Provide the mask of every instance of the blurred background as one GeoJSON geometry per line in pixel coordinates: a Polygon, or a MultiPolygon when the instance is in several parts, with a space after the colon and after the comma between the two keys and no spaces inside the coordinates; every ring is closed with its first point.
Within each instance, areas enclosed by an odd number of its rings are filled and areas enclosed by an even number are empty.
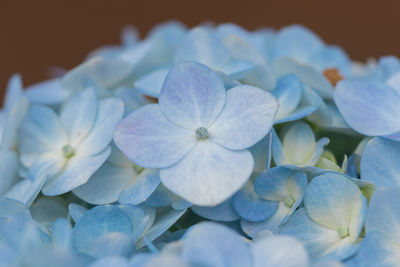
{"type": "Polygon", "coordinates": [[[181,21],[191,27],[205,21],[224,22],[234,22],[250,30],[265,26],[277,28],[294,23],[303,24],[317,33],[328,43],[337,44],[343,47],[353,59],[363,61],[370,57],[377,57],[390,54],[400,56],[400,1],[396,0],[367,0],[361,1],[339,0],[332,1],[310,0],[287,1],[283,0],[231,0],[227,1],[207,0],[196,1],[188,0],[79,0],[0,0],[0,88],[2,96],[9,76],[18,71],[22,76],[26,86],[47,78],[46,74],[50,66],[58,66],[69,69],[80,63],[88,52],[102,45],[119,43],[120,29],[126,25],[135,25],[143,37],[154,24],[173,19],[181,21]]]}

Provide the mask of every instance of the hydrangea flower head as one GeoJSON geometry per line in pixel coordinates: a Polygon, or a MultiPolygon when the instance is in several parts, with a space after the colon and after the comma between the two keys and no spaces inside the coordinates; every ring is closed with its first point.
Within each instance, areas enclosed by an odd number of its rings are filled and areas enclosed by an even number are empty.
{"type": "Polygon", "coordinates": [[[117,125],[114,135],[114,141],[122,152],[135,163],[143,167],[160,169],[160,178],[164,185],[172,191],[187,200],[198,205],[215,205],[222,202],[238,190],[252,174],[254,162],[252,155],[247,149],[262,139],[271,129],[278,106],[277,102],[271,94],[255,87],[243,85],[235,87],[226,92],[222,80],[217,74],[202,64],[191,62],[186,62],[178,65],[170,71],[165,81],[159,97],[159,104],[147,105],[135,111],[117,125]]]}

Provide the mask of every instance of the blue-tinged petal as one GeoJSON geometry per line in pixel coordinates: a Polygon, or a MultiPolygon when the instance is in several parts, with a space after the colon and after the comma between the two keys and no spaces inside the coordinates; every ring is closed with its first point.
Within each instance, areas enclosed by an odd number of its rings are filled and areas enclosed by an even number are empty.
{"type": "Polygon", "coordinates": [[[375,192],[370,201],[370,205],[368,209],[366,220],[366,229],[367,235],[371,232],[380,232],[395,240],[400,243],[400,208],[398,204],[400,197],[400,188],[396,186],[391,185],[390,187],[384,188],[379,189],[375,192]]]}
{"type": "Polygon", "coordinates": [[[72,240],[74,248],[78,251],[84,253],[94,256],[100,256],[98,252],[108,253],[105,251],[101,251],[101,245],[106,245],[108,241],[111,243],[108,244],[119,245],[114,249],[110,246],[104,249],[110,248],[110,252],[116,252],[117,255],[120,252],[126,252],[125,249],[128,244],[126,237],[128,237],[132,234],[133,228],[130,217],[118,207],[106,205],[108,206],[97,206],[86,213],[78,220],[73,229],[72,234],[72,240]],[[116,243],[112,242],[114,236],[116,243]],[[121,241],[120,245],[117,241],[121,241]]]}
{"type": "Polygon", "coordinates": [[[155,219],[155,215],[148,209],[138,206],[131,205],[127,204],[129,205],[123,205],[117,206],[126,213],[131,219],[132,224],[133,232],[131,235],[131,239],[136,242],[143,234],[143,233],[153,225],[155,219]]]}
{"type": "Polygon", "coordinates": [[[80,157],[76,156],[71,158],[66,164],[64,168],[60,174],[52,179],[48,180],[45,185],[42,191],[44,195],[49,195],[49,196],[62,194],[72,190],[81,185],[87,182],[93,174],[106,160],[110,154],[111,150],[111,147],[106,147],[103,151],[96,155],[88,157],[80,157]]]}
{"type": "MultiPolygon", "coordinates": [[[[154,240],[170,228],[186,211],[187,210],[178,211],[169,208],[165,208],[157,212],[156,218],[154,224],[143,233],[143,237],[144,235],[148,240],[152,241],[154,240]]],[[[145,246],[145,243],[142,237],[141,239],[139,239],[136,245],[136,248],[141,248],[145,246]]]]}
{"type": "MultiPolygon", "coordinates": [[[[210,30],[203,27],[198,27],[189,31],[181,42],[177,49],[174,61],[178,63],[186,61],[195,61],[203,64],[215,70],[224,72],[223,66],[231,59],[228,51],[222,44],[218,39],[210,30]]],[[[225,73],[228,75],[231,73],[225,73]]]]}
{"type": "Polygon", "coordinates": [[[398,131],[400,131],[400,122],[398,118],[400,115],[400,108],[398,104],[400,100],[400,94],[393,89],[387,86],[369,81],[351,80],[345,80],[339,82],[336,87],[334,95],[335,102],[339,110],[348,124],[355,130],[363,134],[372,136],[377,135],[388,135],[398,131]]]}
{"type": "Polygon", "coordinates": [[[58,104],[63,102],[69,97],[70,93],[69,91],[62,87],[60,78],[53,79],[38,83],[33,85],[26,88],[25,94],[31,103],[49,105],[58,104]]]}
{"type": "Polygon", "coordinates": [[[267,230],[273,233],[278,233],[282,223],[293,213],[298,206],[299,206],[300,202],[294,204],[291,209],[283,203],[285,202],[278,202],[279,204],[277,211],[269,218],[267,220],[256,222],[247,221],[242,219],[240,224],[243,231],[249,236],[253,238],[257,236],[259,233],[267,230]]]}
{"type": "Polygon", "coordinates": [[[90,88],[83,91],[79,93],[66,102],[63,106],[60,115],[60,121],[68,136],[69,144],[74,147],[84,139],[88,134],[92,128],[95,121],[98,104],[95,93],[94,89],[90,88]]]}
{"type": "Polygon", "coordinates": [[[243,238],[238,234],[232,230],[224,226],[215,223],[207,222],[202,222],[189,229],[183,238],[182,258],[187,262],[194,265],[217,266],[251,266],[252,261],[250,249],[243,238]]]}
{"type": "Polygon", "coordinates": [[[304,87],[303,93],[302,104],[317,107],[316,111],[311,114],[307,117],[308,120],[322,126],[331,125],[333,120],[332,116],[331,111],[328,106],[322,98],[313,90],[307,87],[304,87]]]}
{"type": "Polygon", "coordinates": [[[108,267],[112,266],[125,267],[129,267],[131,266],[129,262],[126,258],[119,256],[105,256],[107,257],[103,257],[90,264],[89,267],[108,267]]]}
{"type": "Polygon", "coordinates": [[[56,151],[62,152],[62,146],[68,143],[66,134],[60,123],[56,113],[48,107],[36,105],[31,107],[26,118],[22,121],[21,130],[19,138],[19,150],[21,154],[21,161],[26,166],[30,166],[39,154],[56,151]]]}
{"type": "Polygon", "coordinates": [[[62,82],[62,86],[69,89],[80,90],[85,88],[89,83],[94,82],[98,84],[107,88],[115,86],[125,80],[132,71],[131,65],[123,61],[116,59],[108,59],[97,57],[95,57],[83,63],[75,68],[71,70],[63,77],[62,82]]]}
{"type": "Polygon", "coordinates": [[[278,207],[278,202],[266,200],[261,198],[254,190],[254,177],[251,177],[242,189],[233,196],[232,200],[233,208],[241,218],[250,221],[256,222],[265,220],[269,218],[277,211],[278,207]]]}
{"type": "Polygon", "coordinates": [[[267,136],[257,143],[249,148],[254,160],[254,168],[253,172],[261,173],[264,169],[269,168],[271,159],[271,136],[269,133],[267,136]]]}
{"type": "Polygon", "coordinates": [[[133,168],[125,168],[117,167],[106,162],[106,163],[99,168],[91,177],[86,183],[74,189],[73,193],[88,203],[97,205],[108,204],[117,201],[122,191],[132,182],[136,180],[138,175],[134,172],[133,168]]]}
{"type": "Polygon", "coordinates": [[[163,184],[169,189],[193,204],[201,206],[206,206],[217,205],[232,196],[235,192],[241,188],[250,176],[253,169],[254,163],[251,153],[247,150],[235,151],[229,150],[207,139],[198,142],[192,150],[180,161],[176,164],[160,171],[160,177],[163,184]]]}
{"type": "Polygon", "coordinates": [[[157,25],[150,30],[149,34],[149,38],[159,37],[163,38],[168,46],[172,46],[173,47],[177,46],[185,35],[187,31],[186,26],[180,22],[178,21],[172,20],[157,25]]]}
{"type": "Polygon", "coordinates": [[[379,59],[378,65],[374,68],[375,73],[373,73],[373,78],[378,81],[383,82],[387,81],[388,77],[389,78],[400,70],[400,60],[395,56],[384,56],[379,59]]]}
{"type": "Polygon", "coordinates": [[[275,46],[274,57],[292,57],[303,62],[307,61],[313,53],[321,49],[324,45],[323,41],[314,33],[305,27],[300,25],[291,25],[281,29],[277,34],[275,40],[275,46]]]}
{"type": "Polygon", "coordinates": [[[135,81],[134,84],[135,88],[144,94],[155,98],[158,98],[165,79],[166,78],[169,71],[169,68],[162,68],[155,70],[147,74],[146,74],[135,81]]]}
{"type": "Polygon", "coordinates": [[[283,123],[292,121],[296,121],[301,119],[310,115],[318,109],[319,108],[315,105],[306,105],[308,106],[303,106],[298,108],[293,112],[284,116],[284,117],[275,121],[275,124],[283,123]]]}
{"type": "Polygon", "coordinates": [[[18,160],[18,156],[16,152],[4,150],[2,149],[0,152],[0,172],[2,176],[0,180],[0,195],[4,195],[18,180],[18,175],[17,175],[19,164],[18,160]]]}
{"type": "Polygon", "coordinates": [[[278,120],[291,113],[296,109],[300,102],[303,89],[302,88],[302,84],[299,78],[293,74],[289,74],[284,76],[279,79],[277,84],[275,88],[272,93],[276,98],[279,104],[279,108],[276,117],[277,121],[278,120]]]}
{"type": "Polygon", "coordinates": [[[342,228],[346,230],[352,242],[357,239],[361,231],[364,221],[366,209],[366,199],[362,194],[358,186],[342,174],[328,173],[316,177],[311,181],[307,188],[304,199],[304,205],[310,218],[319,224],[331,229],[339,231],[342,228]]]}
{"type": "Polygon", "coordinates": [[[195,130],[199,127],[209,127],[216,119],[224,107],[225,101],[225,90],[223,82],[216,72],[201,64],[194,62],[186,62],[178,65],[171,69],[166,78],[159,97],[159,104],[161,112],[173,123],[189,130],[195,130]]]}
{"type": "Polygon", "coordinates": [[[154,101],[150,99],[141,93],[137,90],[128,86],[122,86],[115,89],[114,94],[114,95],[124,102],[124,117],[128,115],[134,111],[135,110],[145,105],[150,104],[154,104],[154,101]]]}
{"type": "Polygon", "coordinates": [[[400,71],[390,77],[385,83],[385,84],[394,89],[400,93],[400,71]]]}
{"type": "Polygon", "coordinates": [[[88,209],[78,204],[72,203],[68,205],[69,215],[70,217],[71,215],[72,220],[76,223],[85,215],[88,210],[88,209]]]}
{"type": "Polygon", "coordinates": [[[308,216],[304,208],[301,208],[293,214],[285,224],[280,232],[282,234],[286,234],[294,236],[303,242],[309,253],[312,258],[318,258],[324,256],[326,256],[331,253],[335,259],[341,260],[347,258],[355,253],[354,245],[348,241],[348,237],[342,240],[338,235],[337,231],[320,225],[316,223],[310,218],[308,216]]]}
{"type": "Polygon", "coordinates": [[[271,133],[271,152],[274,163],[278,166],[284,164],[285,164],[289,161],[284,152],[282,144],[279,138],[279,137],[274,129],[275,128],[272,128],[271,133]]]}
{"type": "Polygon", "coordinates": [[[295,74],[305,84],[309,86],[317,92],[322,98],[327,99],[331,99],[333,92],[333,88],[330,82],[326,79],[324,75],[311,66],[309,65],[303,64],[291,58],[277,58],[273,63],[274,69],[278,77],[280,77],[289,74],[295,74]]]}
{"type": "Polygon", "coordinates": [[[5,218],[10,217],[15,214],[25,214],[26,218],[30,218],[30,215],[25,204],[19,201],[5,197],[1,196],[3,197],[0,197],[0,218],[5,218]]]}
{"type": "Polygon", "coordinates": [[[347,76],[350,71],[350,61],[347,55],[343,50],[343,49],[337,46],[331,46],[326,46],[319,50],[314,53],[309,60],[310,64],[315,67],[322,72],[327,69],[339,69],[340,73],[347,76]]]}
{"type": "Polygon", "coordinates": [[[307,252],[303,244],[299,241],[292,237],[283,235],[281,236],[271,236],[259,239],[253,242],[250,247],[253,257],[253,267],[259,267],[271,266],[282,267],[309,266],[309,261],[307,252]]]}
{"type": "Polygon", "coordinates": [[[5,196],[19,201],[26,204],[29,207],[36,198],[37,197],[46,181],[46,175],[47,174],[43,173],[36,177],[34,181],[33,181],[29,179],[24,179],[15,184],[5,195],[5,196]]]}
{"type": "Polygon", "coordinates": [[[301,199],[307,185],[307,177],[305,173],[293,170],[283,167],[274,167],[276,168],[269,169],[262,173],[258,175],[255,181],[254,187],[255,191],[258,195],[264,199],[272,201],[290,201],[287,203],[293,202],[292,204],[299,199],[301,199]],[[286,200],[289,196],[293,200],[286,200]]]}
{"type": "Polygon", "coordinates": [[[157,267],[161,266],[166,267],[189,267],[189,265],[185,263],[182,259],[178,257],[178,255],[163,253],[162,253],[158,255],[157,254],[153,257],[144,265],[135,265],[130,267],[138,267],[142,266],[149,267],[157,267]]]}
{"type": "Polygon", "coordinates": [[[278,104],[274,97],[269,93],[252,86],[243,85],[230,89],[227,93],[225,107],[217,119],[209,129],[210,138],[219,144],[230,149],[239,150],[247,148],[255,144],[263,138],[270,131],[278,108],[278,104]]]}
{"type": "Polygon", "coordinates": [[[77,148],[76,154],[84,156],[91,156],[96,154],[103,150],[111,142],[114,130],[114,129],[117,124],[121,119],[123,115],[123,103],[121,100],[114,98],[109,98],[99,102],[99,106],[97,114],[96,120],[90,132],[77,148]]]}
{"type": "Polygon", "coordinates": [[[233,207],[231,197],[220,204],[213,207],[206,207],[192,206],[191,209],[198,215],[205,218],[216,221],[235,221],[239,219],[240,218],[233,207]]]}
{"type": "Polygon", "coordinates": [[[145,202],[144,204],[148,206],[155,207],[163,207],[171,205],[174,201],[176,201],[179,197],[172,192],[168,189],[162,184],[159,184],[149,197],[145,202]]]}
{"type": "MultiPolygon", "coordinates": [[[[387,267],[397,266],[400,260],[399,251],[399,244],[398,240],[393,240],[391,237],[381,233],[375,231],[368,233],[360,246],[359,250],[356,256],[355,262],[357,266],[374,267],[374,266],[387,267]]],[[[380,218],[380,221],[383,222],[383,218],[380,218]]]]}
{"type": "Polygon", "coordinates": [[[372,182],[377,188],[384,187],[391,187],[396,185],[400,185],[400,143],[382,138],[376,137],[367,143],[361,158],[360,169],[361,175],[361,179],[372,182]]]}
{"type": "Polygon", "coordinates": [[[170,166],[184,157],[193,147],[196,141],[195,133],[176,126],[168,121],[160,111],[159,106],[155,105],[147,105],[135,111],[130,115],[121,121],[117,126],[114,133],[114,141],[118,148],[132,161],[141,166],[148,168],[162,168],[170,166]]]}
{"type": "Polygon", "coordinates": [[[160,184],[159,171],[155,170],[146,169],[141,172],[137,178],[128,185],[125,188],[121,193],[118,200],[121,204],[127,204],[125,203],[137,205],[147,200],[157,187],[160,184]]]}
{"type": "Polygon", "coordinates": [[[72,244],[71,237],[72,231],[71,226],[67,220],[65,219],[58,219],[53,223],[52,228],[52,245],[57,249],[63,251],[70,251],[71,248],[72,250],[72,244]]]}
{"type": "Polygon", "coordinates": [[[123,233],[119,232],[111,232],[109,233],[105,233],[93,241],[90,245],[87,251],[80,251],[94,257],[99,258],[106,256],[119,255],[127,255],[131,254],[134,250],[134,243],[128,234],[123,233]]]}

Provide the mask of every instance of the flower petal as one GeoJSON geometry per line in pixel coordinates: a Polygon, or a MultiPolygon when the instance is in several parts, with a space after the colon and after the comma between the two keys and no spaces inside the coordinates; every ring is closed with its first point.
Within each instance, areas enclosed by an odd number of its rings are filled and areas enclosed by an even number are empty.
{"type": "Polygon", "coordinates": [[[131,160],[142,167],[151,168],[162,168],[170,166],[184,157],[193,147],[196,141],[195,133],[176,126],[168,121],[161,112],[158,105],[155,104],[151,105],[147,105],[135,111],[130,115],[121,121],[117,126],[114,133],[114,141],[118,148],[131,160]]]}
{"type": "Polygon", "coordinates": [[[132,168],[119,168],[107,163],[106,163],[95,172],[88,181],[88,182],[74,189],[73,192],[74,194],[83,200],[91,204],[97,205],[108,204],[117,201],[120,194],[130,183],[133,179],[134,181],[137,175],[132,168]]]}
{"type": "Polygon", "coordinates": [[[207,139],[199,141],[193,149],[180,161],[176,164],[166,169],[160,170],[160,178],[164,185],[172,191],[195,205],[206,206],[217,205],[232,196],[246,181],[250,176],[253,168],[254,162],[250,152],[246,150],[238,151],[229,150],[207,139]]]}
{"type": "Polygon", "coordinates": [[[311,181],[307,188],[304,199],[304,205],[310,218],[321,225],[336,230],[342,227],[348,228],[349,233],[352,238],[357,238],[361,230],[364,221],[366,200],[357,185],[343,175],[332,173],[328,173],[316,177],[311,181]],[[353,225],[356,221],[358,225],[353,225]]]}
{"type": "Polygon", "coordinates": [[[42,191],[46,195],[57,195],[65,193],[72,190],[81,185],[87,182],[94,172],[103,164],[110,154],[110,147],[106,147],[102,152],[96,155],[89,157],[74,157],[69,160],[66,165],[61,174],[47,181],[42,191]]]}
{"type": "Polygon", "coordinates": [[[398,104],[400,101],[400,93],[391,88],[384,85],[368,81],[349,80],[345,80],[339,82],[335,90],[334,97],[336,105],[346,121],[353,129],[363,134],[372,136],[377,135],[388,135],[398,131],[400,131],[400,120],[397,119],[400,117],[400,108],[398,104]]]}
{"type": "Polygon", "coordinates": [[[111,142],[114,130],[117,124],[121,119],[123,115],[123,105],[122,101],[116,98],[109,98],[99,102],[97,114],[95,122],[92,128],[86,138],[81,142],[77,148],[76,154],[82,156],[91,156],[96,154],[103,150],[107,145],[111,142]]]}
{"type": "Polygon", "coordinates": [[[137,80],[136,80],[134,84],[135,88],[139,90],[142,93],[149,96],[153,97],[158,98],[165,79],[166,78],[169,71],[169,68],[162,68],[151,72],[143,76],[137,80]]]}
{"type": "Polygon", "coordinates": [[[244,85],[230,89],[227,93],[225,107],[217,119],[209,129],[210,138],[219,144],[230,149],[239,150],[247,148],[255,144],[259,141],[270,131],[278,108],[278,104],[274,97],[269,93],[255,87],[244,85]]]}
{"type": "Polygon", "coordinates": [[[235,221],[239,219],[240,218],[236,212],[235,211],[232,205],[232,201],[231,197],[220,204],[216,206],[212,207],[208,207],[192,206],[191,209],[198,215],[204,218],[216,221],[235,221]]]}
{"type": "Polygon", "coordinates": [[[83,139],[85,138],[91,129],[95,121],[98,103],[96,98],[95,91],[91,88],[83,91],[73,97],[64,104],[61,111],[60,116],[60,121],[63,127],[66,131],[69,138],[69,143],[74,147],[83,139]]]}
{"type": "Polygon", "coordinates": [[[377,137],[368,142],[361,157],[360,169],[361,175],[361,179],[371,182],[378,188],[385,187],[400,186],[400,143],[382,138],[377,137]]]}
{"type": "Polygon", "coordinates": [[[222,225],[209,222],[203,222],[194,226],[184,235],[183,240],[184,244],[182,248],[182,258],[187,262],[194,265],[205,266],[251,266],[251,256],[250,251],[246,243],[242,237],[232,230],[222,225]]]}
{"type": "Polygon", "coordinates": [[[225,88],[222,80],[217,74],[207,67],[201,64],[193,62],[186,62],[178,65],[171,69],[166,78],[159,97],[159,103],[161,112],[173,123],[189,130],[195,130],[199,127],[204,127],[208,128],[215,120],[222,110],[225,103],[225,88]]]}
{"type": "Polygon", "coordinates": [[[26,88],[25,94],[31,103],[50,105],[57,104],[61,103],[67,99],[71,92],[62,87],[60,78],[53,79],[38,83],[33,85],[26,88]]]}

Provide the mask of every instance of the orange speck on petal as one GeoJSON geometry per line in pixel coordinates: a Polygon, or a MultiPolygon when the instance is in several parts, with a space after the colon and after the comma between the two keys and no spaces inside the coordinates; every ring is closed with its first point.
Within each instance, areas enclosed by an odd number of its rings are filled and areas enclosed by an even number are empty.
{"type": "Polygon", "coordinates": [[[324,70],[323,74],[330,82],[333,86],[337,86],[335,85],[341,80],[345,78],[342,76],[337,68],[329,68],[324,70]]]}

